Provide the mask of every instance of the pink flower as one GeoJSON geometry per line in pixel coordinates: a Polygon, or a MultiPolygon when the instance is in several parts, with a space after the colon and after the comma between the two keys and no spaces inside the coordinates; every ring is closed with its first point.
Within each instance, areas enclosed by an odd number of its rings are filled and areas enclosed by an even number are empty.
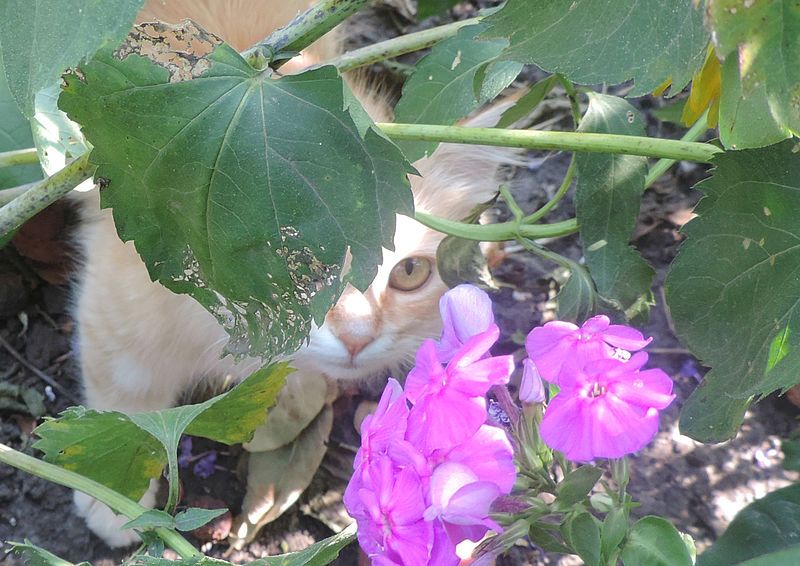
{"type": "Polygon", "coordinates": [[[361,468],[363,464],[369,464],[370,460],[377,455],[384,454],[395,441],[403,439],[406,431],[409,408],[401,386],[397,380],[390,377],[374,413],[364,418],[361,426],[362,448],[358,452],[353,466],[357,469],[361,468]]]}
{"type": "Polygon", "coordinates": [[[523,361],[523,374],[520,383],[519,394],[519,398],[522,403],[528,404],[543,403],[545,400],[545,388],[541,377],[533,361],[526,357],[523,361]]]}
{"type": "Polygon", "coordinates": [[[560,392],[551,400],[545,412],[540,429],[541,436],[547,445],[562,452],[571,461],[584,462],[599,458],[616,458],[636,452],[652,440],[658,430],[659,418],[658,411],[667,407],[673,400],[671,378],[660,369],[639,370],[647,361],[648,355],[641,352],[633,355],[627,363],[612,358],[595,361],[582,368],[568,363],[571,379],[562,385],[560,392]]]}
{"type": "Polygon", "coordinates": [[[600,315],[589,319],[579,328],[570,322],[554,321],[533,329],[526,338],[526,350],[542,377],[546,380],[561,386],[563,381],[572,379],[572,375],[566,375],[563,370],[566,361],[570,360],[574,366],[583,367],[588,361],[614,357],[616,347],[630,352],[642,350],[653,338],[644,339],[643,335],[635,329],[622,325],[611,325],[608,317],[600,315]]]}
{"type": "Polygon", "coordinates": [[[513,356],[503,356],[482,358],[499,337],[499,329],[493,324],[484,332],[472,337],[459,349],[445,368],[438,360],[435,344],[432,340],[425,341],[417,352],[416,364],[407,377],[405,389],[407,398],[414,404],[409,416],[409,440],[424,451],[456,445],[474,434],[486,419],[486,394],[492,385],[506,383],[514,369],[513,356]]]}
{"type": "Polygon", "coordinates": [[[436,348],[439,359],[442,363],[448,362],[460,347],[473,336],[485,332],[494,322],[491,300],[487,294],[476,286],[463,284],[455,287],[444,294],[440,300],[439,306],[443,324],[443,329],[441,338],[436,348]]]}

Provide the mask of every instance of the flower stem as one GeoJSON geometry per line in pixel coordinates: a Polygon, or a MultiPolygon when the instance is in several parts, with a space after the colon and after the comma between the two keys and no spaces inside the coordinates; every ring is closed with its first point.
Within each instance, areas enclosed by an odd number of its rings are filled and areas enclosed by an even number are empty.
{"type": "Polygon", "coordinates": [[[424,225],[439,232],[469,240],[482,241],[501,241],[514,240],[521,237],[530,239],[551,238],[564,236],[577,232],[578,228],[577,222],[574,218],[559,222],[550,224],[527,225],[516,222],[508,222],[484,225],[472,224],[450,220],[420,212],[415,212],[415,219],[424,225]]]}
{"type": "Polygon", "coordinates": [[[566,173],[559,188],[553,197],[539,209],[531,214],[523,218],[522,222],[529,224],[535,223],[551,211],[565,195],[571,185],[576,168],[576,161],[574,153],[566,173]]]}
{"type": "Polygon", "coordinates": [[[377,62],[396,57],[411,52],[427,48],[442,40],[452,36],[463,27],[477,23],[482,20],[482,16],[477,17],[451,23],[444,25],[394,38],[348,52],[324,63],[336,66],[340,72],[345,72],[377,62]]]}
{"type": "MultiPolygon", "coordinates": [[[[242,54],[244,58],[250,61],[260,59],[271,61],[274,54],[281,52],[298,52],[310,45],[348,17],[367,4],[369,0],[321,0],[308,10],[300,14],[285,26],[276,30],[263,40],[247,50],[242,54]]],[[[271,68],[277,68],[287,60],[279,60],[271,64],[271,68]]]]}
{"type": "MultiPolygon", "coordinates": [[[[80,491],[89,495],[129,518],[133,520],[148,509],[105,486],[81,475],[22,453],[0,443],[0,462],[60,485],[80,491]]],[[[169,529],[159,528],[154,531],[164,542],[184,558],[203,555],[178,533],[169,529]]]]}
{"type": "Polygon", "coordinates": [[[13,166],[16,165],[40,163],[39,162],[37,151],[35,148],[28,148],[5,152],[0,153],[0,168],[13,166]]]}
{"type": "MultiPolygon", "coordinates": [[[[653,165],[648,172],[645,179],[645,187],[649,187],[652,184],[672,166],[676,161],[673,159],[661,159],[653,165]]],[[[688,131],[684,135],[680,141],[693,142],[700,138],[708,129],[707,116],[708,118],[708,110],[707,110],[688,131]]]]}
{"type": "Polygon", "coordinates": [[[91,176],[95,167],[89,163],[89,153],[87,152],[51,176],[35,184],[28,190],[10,202],[0,208],[0,238],[4,237],[21,226],[26,221],[51,204],[68,193],[76,186],[91,176]]]}
{"type": "Polygon", "coordinates": [[[445,126],[391,123],[378,123],[377,125],[385,135],[395,140],[432,141],[536,149],[624,154],[702,162],[710,162],[712,158],[723,150],[710,144],[636,136],[596,133],[523,130],[508,130],[496,128],[477,128],[458,126],[445,126]]]}

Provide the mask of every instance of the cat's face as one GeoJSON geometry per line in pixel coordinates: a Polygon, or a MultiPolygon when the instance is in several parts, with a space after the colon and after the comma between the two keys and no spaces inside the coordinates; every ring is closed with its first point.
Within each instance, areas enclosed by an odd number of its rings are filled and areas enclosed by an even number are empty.
{"type": "Polygon", "coordinates": [[[293,365],[298,368],[326,374],[335,379],[360,379],[389,370],[396,373],[401,367],[413,363],[415,351],[423,339],[438,336],[441,326],[438,308],[438,301],[447,288],[438,275],[435,254],[442,235],[428,229],[408,217],[398,216],[394,251],[384,250],[383,261],[373,282],[363,294],[349,285],[337,303],[328,314],[323,325],[312,331],[309,344],[295,354],[293,365]]]}

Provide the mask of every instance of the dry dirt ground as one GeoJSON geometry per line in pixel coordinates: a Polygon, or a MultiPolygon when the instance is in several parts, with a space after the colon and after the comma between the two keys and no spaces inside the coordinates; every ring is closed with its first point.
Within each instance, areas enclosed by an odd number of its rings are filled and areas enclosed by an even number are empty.
{"type": "MultiPolygon", "coordinates": [[[[637,516],[653,514],[669,517],[679,529],[693,535],[700,550],[713,542],[740,508],[768,492],[797,480],[797,474],[782,470],[781,442],[795,429],[798,410],[782,398],[769,398],[752,408],[736,439],[717,446],[703,446],[680,434],[676,425],[680,407],[706,371],[676,339],[663,300],[662,284],[667,268],[681,240],[678,230],[700,195],[690,187],[707,173],[701,168],[681,166],[673,169],[645,193],[633,243],[658,271],[654,291],[658,301],[643,332],[655,338],[651,348],[651,365],[663,368],[675,379],[676,402],[662,414],[662,429],[653,443],[633,459],[630,492],[641,505],[633,512],[637,516]]],[[[70,346],[74,328],[69,312],[69,282],[53,285],[42,279],[59,280],[66,251],[48,247],[43,260],[50,268],[22,256],[14,246],[0,250],[0,383],[33,389],[43,395],[45,414],[53,416],[81,399],[76,360],[70,346]]],[[[72,511],[70,491],[0,464],[0,541],[28,539],[71,561],[87,560],[96,565],[118,564],[126,554],[112,551],[90,533],[72,511]]],[[[338,417],[326,462],[300,502],[267,528],[243,551],[231,552],[224,543],[205,545],[208,554],[243,562],[269,554],[296,550],[330,534],[358,439],[352,427],[352,409],[359,396],[338,402],[338,417]]],[[[553,316],[556,275],[551,265],[509,245],[493,272],[501,288],[494,296],[495,310],[503,334],[495,353],[520,352],[522,337],[535,325],[553,316]]],[[[239,448],[194,443],[195,456],[216,449],[218,457],[212,475],[205,480],[188,470],[184,474],[187,499],[211,495],[236,511],[243,494],[239,448]]],[[[558,186],[568,161],[567,155],[530,153],[527,167],[515,172],[511,187],[519,203],[529,212],[542,205],[558,186]]],[[[31,431],[38,421],[24,408],[0,409],[0,441],[33,455],[31,431]]],[[[575,563],[575,559],[545,555],[524,542],[498,561],[499,565],[575,563]]],[[[393,35],[393,29],[408,25],[389,11],[365,20],[358,43],[393,35]]],[[[579,259],[579,242],[573,237],[551,244],[557,252],[579,259]]],[[[356,564],[358,555],[352,546],[341,554],[338,564],[356,564]]],[[[651,120],[650,135],[677,136],[676,132],[662,130],[651,120]]],[[[376,395],[377,384],[365,384],[358,395],[368,397],[376,395]]],[[[69,235],[69,219],[62,230],[59,214],[54,230],[69,235]]],[[[573,212],[567,201],[557,212],[563,218],[573,212]]],[[[17,564],[19,559],[0,556],[0,565],[17,564]]],[[[500,207],[495,212],[501,220],[507,212],[500,207]]],[[[568,127],[568,120],[552,127],[568,127]]]]}

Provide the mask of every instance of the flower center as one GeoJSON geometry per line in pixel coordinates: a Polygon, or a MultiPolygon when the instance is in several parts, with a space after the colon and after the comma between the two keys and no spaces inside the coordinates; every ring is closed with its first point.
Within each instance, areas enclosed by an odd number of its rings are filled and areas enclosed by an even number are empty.
{"type": "Polygon", "coordinates": [[[606,394],[606,387],[597,382],[595,382],[592,387],[590,393],[591,397],[596,398],[606,394]]]}

